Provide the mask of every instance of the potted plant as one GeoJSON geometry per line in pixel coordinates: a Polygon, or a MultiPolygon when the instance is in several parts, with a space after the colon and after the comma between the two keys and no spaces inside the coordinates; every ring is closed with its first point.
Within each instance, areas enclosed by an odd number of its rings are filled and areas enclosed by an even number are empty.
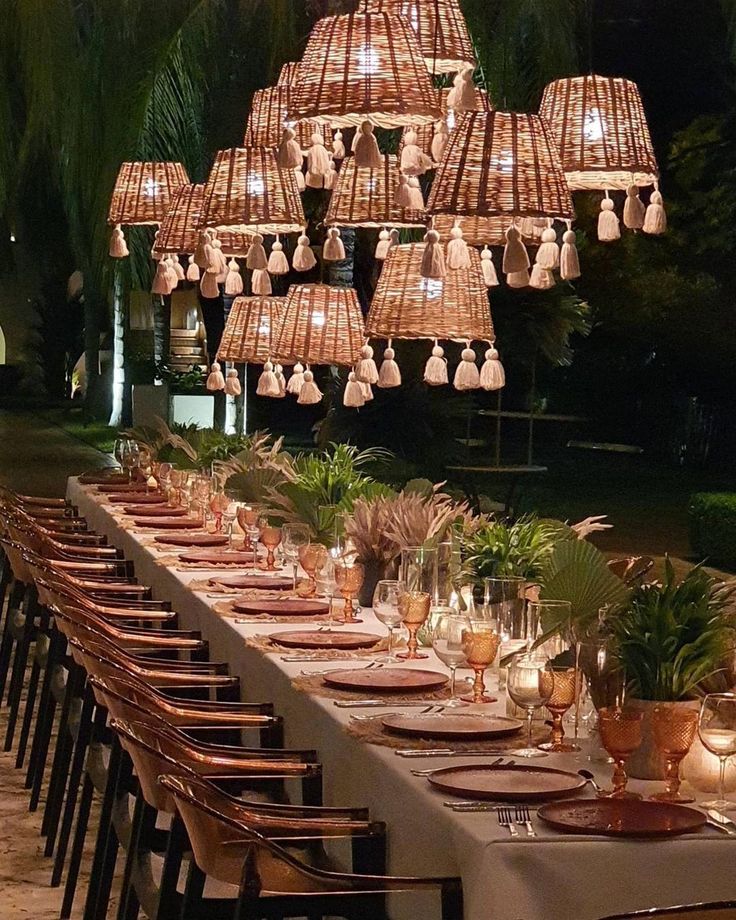
{"type": "Polygon", "coordinates": [[[649,723],[650,712],[657,706],[699,707],[699,699],[708,688],[708,683],[727,670],[736,647],[736,613],[727,606],[735,586],[723,584],[696,565],[678,584],[671,561],[666,558],[664,582],[643,585],[635,589],[626,605],[608,617],[607,624],[625,675],[629,705],[644,713],[642,744],[629,761],[628,771],[636,778],[661,779],[664,775],[664,762],[655,747],[649,723]]]}

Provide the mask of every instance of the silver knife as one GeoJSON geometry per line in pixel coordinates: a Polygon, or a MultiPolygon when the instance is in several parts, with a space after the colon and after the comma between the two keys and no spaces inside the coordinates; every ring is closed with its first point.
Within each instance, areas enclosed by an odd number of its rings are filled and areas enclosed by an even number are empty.
{"type": "Polygon", "coordinates": [[[409,707],[426,707],[434,704],[430,701],[398,702],[389,700],[375,699],[363,699],[365,700],[333,701],[334,705],[339,708],[364,708],[368,707],[377,708],[397,709],[409,707]]]}
{"type": "Polygon", "coordinates": [[[725,815],[714,809],[707,809],[707,814],[709,819],[708,823],[719,828],[730,836],[736,836],[736,823],[725,815]]]}
{"type": "Polygon", "coordinates": [[[395,750],[395,755],[403,758],[446,757],[487,756],[505,756],[510,752],[482,750],[458,751],[450,749],[429,749],[425,750],[415,749],[395,750]]]}

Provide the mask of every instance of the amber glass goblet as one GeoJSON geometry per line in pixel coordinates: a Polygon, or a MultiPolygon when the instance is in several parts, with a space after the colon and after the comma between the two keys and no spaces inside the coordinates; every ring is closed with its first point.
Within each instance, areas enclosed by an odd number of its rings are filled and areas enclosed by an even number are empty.
{"type": "Polygon", "coordinates": [[[411,590],[400,593],[398,601],[401,621],[408,631],[409,635],[406,651],[399,652],[396,657],[405,660],[415,660],[429,658],[427,654],[418,652],[418,643],[417,634],[420,628],[426,621],[429,615],[431,606],[431,596],[428,592],[411,590]]]}
{"type": "Polygon", "coordinates": [[[353,607],[355,598],[359,592],[364,580],[365,572],[363,564],[343,559],[335,561],[334,568],[335,584],[344,600],[344,609],[343,623],[358,623],[363,621],[354,615],[353,607]]]}
{"type": "Polygon", "coordinates": [[[323,545],[318,543],[310,543],[301,547],[299,551],[299,563],[309,579],[309,594],[312,595],[316,593],[317,586],[316,577],[317,571],[322,569],[326,561],[328,554],[327,548],[323,545]]]}
{"type": "Polygon", "coordinates": [[[666,764],[665,783],[665,791],[649,796],[652,800],[674,803],[689,803],[695,801],[692,796],[684,795],[679,792],[681,782],[679,774],[679,767],[682,760],[687,754],[697,733],[698,719],[698,712],[693,710],[656,707],[652,713],[651,722],[653,736],[656,746],[664,755],[666,764]]]}
{"type": "Polygon", "coordinates": [[[282,537],[281,528],[267,523],[260,528],[260,541],[265,547],[267,551],[267,557],[265,565],[261,568],[266,571],[274,571],[278,568],[275,563],[275,550],[280,545],[282,537]]]}
{"type": "Polygon", "coordinates": [[[223,529],[223,514],[227,511],[230,501],[224,492],[215,492],[210,495],[209,506],[211,511],[215,517],[215,529],[217,533],[221,533],[223,529]]]}
{"type": "Polygon", "coordinates": [[[495,702],[496,698],[485,693],[484,676],[486,669],[494,662],[501,643],[501,636],[488,620],[470,620],[471,629],[465,631],[463,639],[463,646],[467,663],[474,671],[474,679],[472,696],[461,698],[472,703],[488,703],[495,702]]]}
{"type": "Polygon", "coordinates": [[[565,735],[563,723],[563,716],[574,703],[580,688],[580,672],[574,667],[548,668],[541,676],[541,682],[546,689],[550,689],[549,698],[545,705],[552,716],[552,728],[550,740],[539,745],[540,750],[552,753],[559,753],[572,752],[580,750],[579,745],[565,740],[565,735]]]}
{"type": "Polygon", "coordinates": [[[642,735],[642,723],[643,713],[616,707],[607,707],[599,710],[599,730],[602,743],[605,749],[614,761],[614,770],[612,779],[613,789],[599,792],[599,797],[640,799],[641,795],[626,790],[627,778],[625,766],[630,755],[640,746],[642,735]]]}

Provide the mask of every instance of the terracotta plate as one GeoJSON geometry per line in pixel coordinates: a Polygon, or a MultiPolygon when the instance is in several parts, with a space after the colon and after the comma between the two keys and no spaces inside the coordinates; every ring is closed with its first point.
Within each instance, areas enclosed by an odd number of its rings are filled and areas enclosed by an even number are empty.
{"type": "Polygon", "coordinates": [[[187,509],[183,508],[171,508],[167,505],[163,503],[158,503],[151,506],[150,504],[139,504],[127,506],[123,509],[126,515],[133,515],[153,517],[182,517],[188,514],[187,509]]]}
{"type": "Polygon", "coordinates": [[[434,715],[407,715],[395,714],[387,716],[381,721],[385,728],[392,733],[432,738],[467,739],[493,738],[512,734],[520,730],[523,723],[518,720],[501,716],[491,716],[453,713],[434,715]]]}
{"type": "Polygon", "coordinates": [[[193,530],[200,529],[204,526],[202,520],[187,518],[168,518],[164,517],[160,518],[152,517],[154,518],[135,518],[134,523],[137,527],[146,528],[152,528],[178,530],[193,530]]]}
{"type": "Polygon", "coordinates": [[[127,473],[121,473],[119,468],[113,468],[111,472],[107,473],[103,471],[99,471],[81,475],[79,478],[79,483],[90,485],[113,484],[120,484],[129,485],[129,478],[127,473]]]}
{"type": "MultiPolygon", "coordinates": [[[[228,542],[227,535],[196,533],[191,534],[159,534],[154,537],[154,541],[161,544],[183,547],[190,546],[203,546],[207,547],[216,546],[225,546],[228,542]]],[[[179,558],[183,561],[204,561],[199,559],[188,559],[184,558],[187,554],[182,554],[179,558]]]]}
{"type": "Polygon", "coordinates": [[[214,586],[219,585],[227,587],[243,589],[288,590],[293,587],[292,579],[283,577],[271,577],[267,575],[233,575],[229,576],[218,576],[210,579],[209,583],[214,586]]]}
{"type": "Polygon", "coordinates": [[[649,837],[672,836],[700,830],[706,823],[706,816],[695,809],[674,804],[633,800],[596,799],[579,801],[563,801],[546,805],[538,810],[538,816],[554,828],[568,833],[628,837],[649,837]]]}
{"type": "Polygon", "coordinates": [[[379,692],[416,692],[436,690],[445,686],[449,679],[443,674],[427,670],[400,668],[383,668],[363,671],[350,670],[334,671],[324,677],[324,682],[328,685],[347,690],[379,692]]]}
{"type": "Polygon", "coordinates": [[[375,645],[380,641],[380,637],[372,634],[357,632],[336,632],[326,630],[322,631],[295,631],[273,634],[269,637],[276,644],[290,648],[313,649],[336,649],[349,650],[369,648],[375,645]]]}
{"type": "Polygon", "coordinates": [[[583,787],[586,783],[578,774],[544,767],[522,765],[495,766],[479,765],[442,768],[428,777],[430,784],[446,793],[472,799],[513,800],[537,800],[561,798],[583,787]]]}
{"type": "Polygon", "coordinates": [[[327,614],[329,610],[328,603],[314,600],[293,598],[281,600],[265,600],[261,601],[248,599],[234,602],[233,609],[240,613],[256,615],[263,614],[274,616],[307,616],[327,614]]]}
{"type": "Polygon", "coordinates": [[[127,479],[119,482],[111,482],[108,480],[103,481],[103,484],[97,485],[97,491],[103,493],[107,493],[140,492],[145,490],[145,483],[139,482],[128,483],[127,479]]]}
{"type": "Polygon", "coordinates": [[[157,492],[147,493],[130,491],[132,492],[112,493],[108,496],[108,500],[114,504],[125,504],[130,505],[134,503],[137,505],[145,505],[146,509],[145,513],[148,513],[148,506],[152,506],[167,505],[167,500],[163,494],[157,492]]]}
{"type": "MultiPolygon", "coordinates": [[[[224,550],[217,551],[191,552],[179,555],[180,561],[194,563],[212,563],[218,565],[232,565],[242,567],[252,564],[252,553],[230,552],[224,550]]],[[[228,539],[225,535],[209,534],[202,534],[201,537],[206,539],[195,541],[194,536],[191,543],[181,543],[177,545],[186,545],[207,547],[214,546],[223,546],[228,543],[228,539]]]]}

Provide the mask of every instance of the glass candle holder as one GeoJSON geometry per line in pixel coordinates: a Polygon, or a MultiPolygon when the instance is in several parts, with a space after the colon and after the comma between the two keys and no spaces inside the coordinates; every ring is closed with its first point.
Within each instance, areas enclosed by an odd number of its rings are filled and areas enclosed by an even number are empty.
{"type": "Polygon", "coordinates": [[[354,623],[363,622],[354,615],[354,601],[362,586],[365,574],[364,566],[360,563],[348,561],[344,559],[335,561],[334,569],[335,581],[337,587],[344,600],[343,617],[343,623],[354,623]]]}
{"type": "Polygon", "coordinates": [[[626,787],[628,778],[625,768],[628,758],[641,745],[643,713],[614,707],[599,710],[599,730],[603,745],[614,761],[614,770],[612,779],[613,789],[598,792],[599,797],[640,799],[641,795],[627,791],[626,787]]]}
{"type": "Polygon", "coordinates": [[[472,696],[462,698],[470,702],[477,703],[488,703],[495,702],[496,698],[485,694],[484,677],[485,671],[494,662],[501,643],[501,637],[489,622],[482,620],[471,620],[471,630],[465,632],[463,642],[467,664],[474,670],[474,680],[472,696]]]}
{"type": "Polygon", "coordinates": [[[689,751],[697,732],[698,714],[695,710],[667,707],[655,707],[651,717],[652,734],[657,748],[663,753],[666,765],[665,782],[665,790],[649,797],[657,801],[677,803],[687,803],[695,801],[692,796],[684,795],[679,791],[681,783],[679,772],[680,763],[689,751]]]}
{"type": "Polygon", "coordinates": [[[399,596],[399,607],[402,622],[407,628],[409,635],[407,651],[398,653],[397,657],[407,660],[427,659],[428,655],[417,652],[418,646],[417,632],[429,615],[431,603],[431,594],[427,591],[407,590],[399,596]]]}

